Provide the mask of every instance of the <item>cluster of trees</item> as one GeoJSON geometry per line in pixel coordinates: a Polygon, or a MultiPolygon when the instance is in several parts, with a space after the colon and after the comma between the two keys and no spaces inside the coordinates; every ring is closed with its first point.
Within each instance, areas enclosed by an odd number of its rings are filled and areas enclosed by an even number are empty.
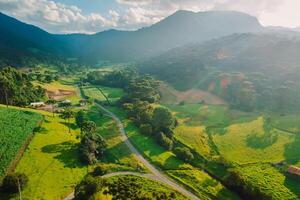
{"type": "Polygon", "coordinates": [[[28,104],[31,102],[38,101],[44,98],[45,96],[45,89],[42,88],[38,86],[37,87],[33,86],[29,79],[27,75],[13,68],[9,67],[7,67],[0,71],[0,103],[4,104],[11,105],[23,106],[28,104]]]}
{"type": "Polygon", "coordinates": [[[104,139],[96,132],[97,127],[95,123],[93,121],[89,121],[87,116],[85,112],[83,111],[79,111],[76,115],[75,119],[76,121],[77,126],[81,129],[80,144],[79,151],[80,149],[80,157],[82,161],[87,163],[90,164],[96,163],[98,159],[102,157],[107,146],[104,139]]]}
{"type": "Polygon", "coordinates": [[[89,72],[85,81],[95,85],[102,85],[111,87],[126,88],[131,80],[136,77],[137,77],[137,73],[135,69],[131,68],[124,68],[124,69],[109,71],[111,72],[95,71],[89,72]]]}
{"type": "Polygon", "coordinates": [[[93,199],[96,193],[103,191],[103,194],[112,196],[112,200],[125,200],[129,199],[140,200],[171,200],[176,199],[176,194],[173,192],[168,193],[163,191],[157,192],[147,193],[143,192],[143,185],[140,183],[139,178],[135,177],[125,176],[120,177],[115,181],[106,181],[100,177],[94,177],[89,175],[75,187],[75,200],[86,200],[93,199]]]}
{"type": "Polygon", "coordinates": [[[14,174],[10,174],[6,176],[5,176],[2,182],[1,188],[3,192],[11,194],[17,193],[21,191],[26,186],[28,182],[28,178],[25,174],[21,173],[12,173],[14,174]]]}
{"type": "Polygon", "coordinates": [[[30,72],[28,74],[29,79],[32,81],[37,81],[45,83],[50,83],[54,81],[57,81],[59,78],[59,76],[55,73],[48,71],[44,71],[46,72],[42,73],[39,71],[34,71],[30,70],[30,72]]]}
{"type": "Polygon", "coordinates": [[[202,84],[203,89],[207,89],[211,92],[225,99],[230,104],[232,108],[238,109],[246,111],[261,110],[270,110],[276,112],[283,113],[295,110],[296,109],[300,109],[300,107],[295,104],[300,98],[297,91],[299,90],[296,83],[292,81],[275,81],[262,73],[250,73],[246,74],[233,72],[234,73],[224,73],[220,71],[212,71],[206,75],[206,80],[202,84]]]}

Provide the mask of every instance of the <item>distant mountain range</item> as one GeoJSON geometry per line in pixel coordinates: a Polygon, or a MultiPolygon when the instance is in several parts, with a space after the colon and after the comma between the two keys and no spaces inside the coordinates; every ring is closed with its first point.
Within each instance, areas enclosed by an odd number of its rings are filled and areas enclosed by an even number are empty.
{"type": "Polygon", "coordinates": [[[216,38],[229,35],[236,33],[258,32],[264,29],[255,17],[243,13],[230,11],[222,11],[200,12],[196,13],[188,11],[179,11],[151,26],[134,31],[127,31],[109,30],[91,35],[79,34],[59,35],[51,34],[37,27],[23,23],[15,19],[0,13],[0,49],[2,62],[15,65],[22,65],[22,61],[29,59],[44,60],[48,58],[57,58],[62,59],[75,58],[89,63],[94,64],[100,61],[125,62],[137,61],[155,56],[172,49],[180,46],[192,43],[199,43],[216,38]]]}

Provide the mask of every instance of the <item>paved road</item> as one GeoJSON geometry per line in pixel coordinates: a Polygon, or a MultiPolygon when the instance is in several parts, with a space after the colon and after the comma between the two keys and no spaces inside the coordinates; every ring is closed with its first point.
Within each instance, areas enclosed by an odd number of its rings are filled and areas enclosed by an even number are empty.
{"type": "Polygon", "coordinates": [[[155,178],[153,179],[162,182],[170,186],[174,189],[178,191],[187,197],[188,197],[193,200],[199,200],[199,198],[189,191],[185,189],[185,188],[178,184],[167,176],[157,169],[141,155],[128,139],[122,123],[120,119],[113,113],[104,107],[98,104],[97,104],[99,108],[103,110],[104,111],[115,120],[120,131],[122,137],[122,141],[124,142],[136,157],[146,168],[148,168],[155,178]]]}
{"type": "MultiPolygon", "coordinates": [[[[167,185],[181,193],[187,197],[192,200],[200,200],[199,198],[189,191],[174,181],[157,169],[141,155],[128,139],[123,125],[120,119],[113,113],[104,107],[98,104],[95,104],[106,113],[108,117],[109,116],[113,118],[116,122],[120,132],[122,141],[126,144],[131,151],[136,157],[151,173],[149,174],[144,174],[132,172],[117,172],[108,174],[103,176],[103,178],[106,178],[119,175],[135,175],[151,179],[157,181],[161,182],[167,185]]],[[[74,192],[63,199],[66,200],[72,200],[74,197],[74,192]]]]}

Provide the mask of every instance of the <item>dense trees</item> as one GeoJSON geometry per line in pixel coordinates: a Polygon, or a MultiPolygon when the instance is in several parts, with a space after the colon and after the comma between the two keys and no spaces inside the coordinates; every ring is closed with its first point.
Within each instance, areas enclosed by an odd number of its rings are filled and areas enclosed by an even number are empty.
{"type": "Polygon", "coordinates": [[[86,122],[88,119],[88,118],[86,114],[83,110],[80,110],[80,111],[76,113],[75,120],[76,124],[80,129],[82,133],[82,129],[85,121],[86,122]]]}
{"type": "Polygon", "coordinates": [[[9,67],[8,68],[4,68],[0,73],[0,103],[5,104],[23,106],[28,104],[31,102],[38,101],[44,98],[45,94],[45,90],[38,86],[39,87],[34,87],[29,80],[28,76],[25,74],[13,68],[9,67]]]}
{"type": "Polygon", "coordinates": [[[194,158],[193,154],[191,153],[190,149],[189,149],[185,147],[178,147],[174,149],[174,152],[176,155],[177,156],[181,159],[186,162],[191,162],[194,158]]]}
{"type": "Polygon", "coordinates": [[[25,174],[21,173],[15,173],[13,174],[12,174],[5,176],[3,180],[2,187],[3,191],[9,193],[17,193],[18,191],[23,189],[26,185],[28,181],[28,177],[25,174]]]}
{"type": "Polygon", "coordinates": [[[75,188],[75,199],[78,200],[86,200],[90,199],[93,195],[99,191],[101,191],[105,186],[105,181],[99,177],[94,177],[87,175],[75,188]]]}

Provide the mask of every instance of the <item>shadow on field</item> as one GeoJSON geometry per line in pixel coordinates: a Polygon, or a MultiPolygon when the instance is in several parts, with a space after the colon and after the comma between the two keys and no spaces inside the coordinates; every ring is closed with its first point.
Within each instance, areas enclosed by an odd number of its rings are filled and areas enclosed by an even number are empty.
{"type": "Polygon", "coordinates": [[[296,177],[294,177],[291,175],[287,175],[285,180],[284,183],[285,186],[300,199],[300,184],[299,179],[296,179],[296,177]]]}
{"type": "Polygon", "coordinates": [[[60,123],[68,127],[73,130],[76,130],[77,128],[76,124],[73,123],[61,122],[60,123]]]}
{"type": "Polygon", "coordinates": [[[252,134],[247,136],[246,141],[247,146],[256,149],[264,149],[272,145],[277,142],[278,138],[278,136],[277,134],[265,133],[262,135],[256,134],[258,133],[254,133],[252,134]]]}
{"type": "Polygon", "coordinates": [[[47,145],[42,148],[42,152],[47,153],[54,153],[58,155],[54,157],[54,158],[58,160],[64,164],[64,167],[73,168],[81,168],[85,166],[80,162],[79,157],[78,145],[73,143],[74,142],[63,142],[63,143],[48,145],[47,145]]]}

